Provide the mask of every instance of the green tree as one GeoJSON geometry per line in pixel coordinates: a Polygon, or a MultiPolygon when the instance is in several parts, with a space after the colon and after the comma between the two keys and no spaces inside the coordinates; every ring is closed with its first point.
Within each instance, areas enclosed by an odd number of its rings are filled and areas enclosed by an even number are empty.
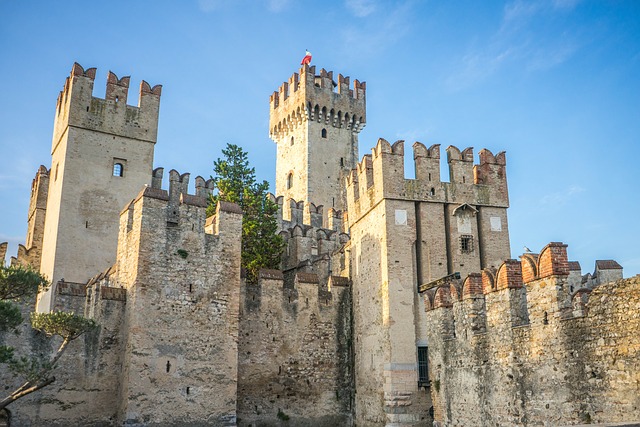
{"type": "MultiPolygon", "coordinates": [[[[23,384],[0,401],[0,410],[16,400],[48,385],[55,381],[53,371],[69,343],[86,332],[96,327],[95,322],[76,315],[72,313],[54,312],[50,313],[31,313],[31,327],[36,330],[48,336],[60,336],[63,340],[52,357],[33,355],[17,355],[15,349],[9,346],[0,346],[0,363],[7,365],[9,374],[23,379],[23,384]]],[[[21,266],[13,266],[7,267],[0,264],[0,332],[18,331],[18,327],[22,324],[23,320],[18,303],[34,298],[37,293],[48,286],[47,280],[37,272],[30,268],[21,266]]]]}
{"type": "Polygon", "coordinates": [[[284,241],[277,233],[277,224],[275,216],[277,212],[277,205],[266,197],[269,186],[267,180],[260,183],[256,182],[255,169],[250,166],[247,153],[239,146],[232,144],[227,144],[226,148],[222,150],[223,157],[218,159],[214,163],[214,183],[217,193],[211,196],[207,214],[214,215],[218,201],[224,201],[236,203],[240,206],[243,212],[242,237],[242,254],[241,265],[245,269],[248,282],[256,284],[258,272],[261,268],[278,268],[284,248],[284,241]]]}

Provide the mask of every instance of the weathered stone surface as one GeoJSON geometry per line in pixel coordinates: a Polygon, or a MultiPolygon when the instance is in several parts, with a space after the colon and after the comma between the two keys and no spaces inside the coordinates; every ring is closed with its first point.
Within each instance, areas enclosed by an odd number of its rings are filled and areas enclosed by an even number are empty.
{"type": "MultiPolygon", "coordinates": [[[[569,270],[560,268],[566,261],[566,245],[557,246],[560,250],[540,259],[538,270],[547,277],[536,276],[524,284],[525,294],[516,301],[512,298],[513,289],[486,289],[485,294],[477,297],[478,305],[469,304],[469,300],[455,301],[452,307],[435,308],[427,312],[429,328],[429,355],[435,418],[440,426],[496,425],[569,425],[588,422],[592,423],[635,422],[640,415],[640,340],[637,331],[640,326],[640,277],[600,285],[587,294],[582,291],[569,293],[569,270]],[[588,294],[586,306],[577,316],[572,309],[571,300],[588,294]],[[455,328],[455,334],[443,334],[437,324],[455,328]],[[485,327],[477,328],[468,320],[479,319],[486,322],[485,327]],[[548,275],[552,270],[561,273],[548,275]]],[[[522,258],[523,270],[530,267],[527,255],[522,258]]]]}
{"type": "Polygon", "coordinates": [[[352,374],[351,367],[350,288],[336,287],[330,293],[321,291],[315,275],[299,273],[292,288],[285,287],[283,279],[262,273],[258,286],[246,286],[240,324],[238,399],[238,422],[240,426],[261,425],[279,425],[278,412],[289,417],[286,425],[346,426],[351,424],[352,374]]]}

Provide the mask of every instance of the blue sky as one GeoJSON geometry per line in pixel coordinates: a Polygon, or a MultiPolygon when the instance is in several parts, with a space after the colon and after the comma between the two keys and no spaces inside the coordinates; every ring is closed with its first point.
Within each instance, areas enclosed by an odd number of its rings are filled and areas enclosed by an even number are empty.
{"type": "Polygon", "coordinates": [[[313,64],[367,82],[367,126],[360,135],[360,156],[369,152],[379,138],[440,145],[506,151],[511,207],[508,212],[513,258],[521,254],[524,244],[536,251],[552,240],[568,243],[570,259],[580,261],[584,272],[593,271],[594,259],[615,259],[623,265],[626,277],[640,273],[640,190],[640,2],[568,0],[454,2],[353,0],[340,1],[248,0],[139,1],[81,2],[0,0],[0,81],[4,82],[0,104],[0,241],[12,242],[11,252],[24,240],[30,183],[40,163],[50,167],[50,145],[56,98],[75,60],[85,67],[98,67],[94,96],[104,96],[107,72],[132,76],[130,99],[135,102],[140,79],[164,85],[154,165],[208,177],[223,145],[234,142],[247,150],[260,178],[274,182],[275,144],[268,139],[268,95],[296,70],[306,47],[313,53],[313,64]]]}

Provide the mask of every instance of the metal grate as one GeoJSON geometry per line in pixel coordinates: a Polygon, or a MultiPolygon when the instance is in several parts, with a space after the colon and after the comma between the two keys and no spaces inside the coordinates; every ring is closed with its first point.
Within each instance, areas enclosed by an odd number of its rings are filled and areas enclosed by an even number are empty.
{"type": "Polygon", "coordinates": [[[418,376],[419,374],[418,383],[418,387],[429,387],[428,362],[428,347],[418,347],[418,376]]]}
{"type": "Polygon", "coordinates": [[[462,253],[469,253],[473,251],[473,236],[471,235],[464,235],[460,236],[460,248],[462,253]]]}

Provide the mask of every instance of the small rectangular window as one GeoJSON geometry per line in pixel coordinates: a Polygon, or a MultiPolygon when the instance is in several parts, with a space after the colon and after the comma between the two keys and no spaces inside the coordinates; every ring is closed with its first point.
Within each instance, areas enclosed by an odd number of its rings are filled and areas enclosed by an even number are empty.
{"type": "Polygon", "coordinates": [[[428,347],[424,346],[417,347],[418,353],[418,387],[429,387],[428,361],[428,347]]]}
{"type": "Polygon", "coordinates": [[[123,175],[124,169],[122,163],[115,163],[113,167],[113,176],[122,177],[123,175]]]}
{"type": "Polygon", "coordinates": [[[471,235],[462,235],[460,238],[460,248],[462,253],[469,253],[473,252],[473,236],[471,235]]]}

